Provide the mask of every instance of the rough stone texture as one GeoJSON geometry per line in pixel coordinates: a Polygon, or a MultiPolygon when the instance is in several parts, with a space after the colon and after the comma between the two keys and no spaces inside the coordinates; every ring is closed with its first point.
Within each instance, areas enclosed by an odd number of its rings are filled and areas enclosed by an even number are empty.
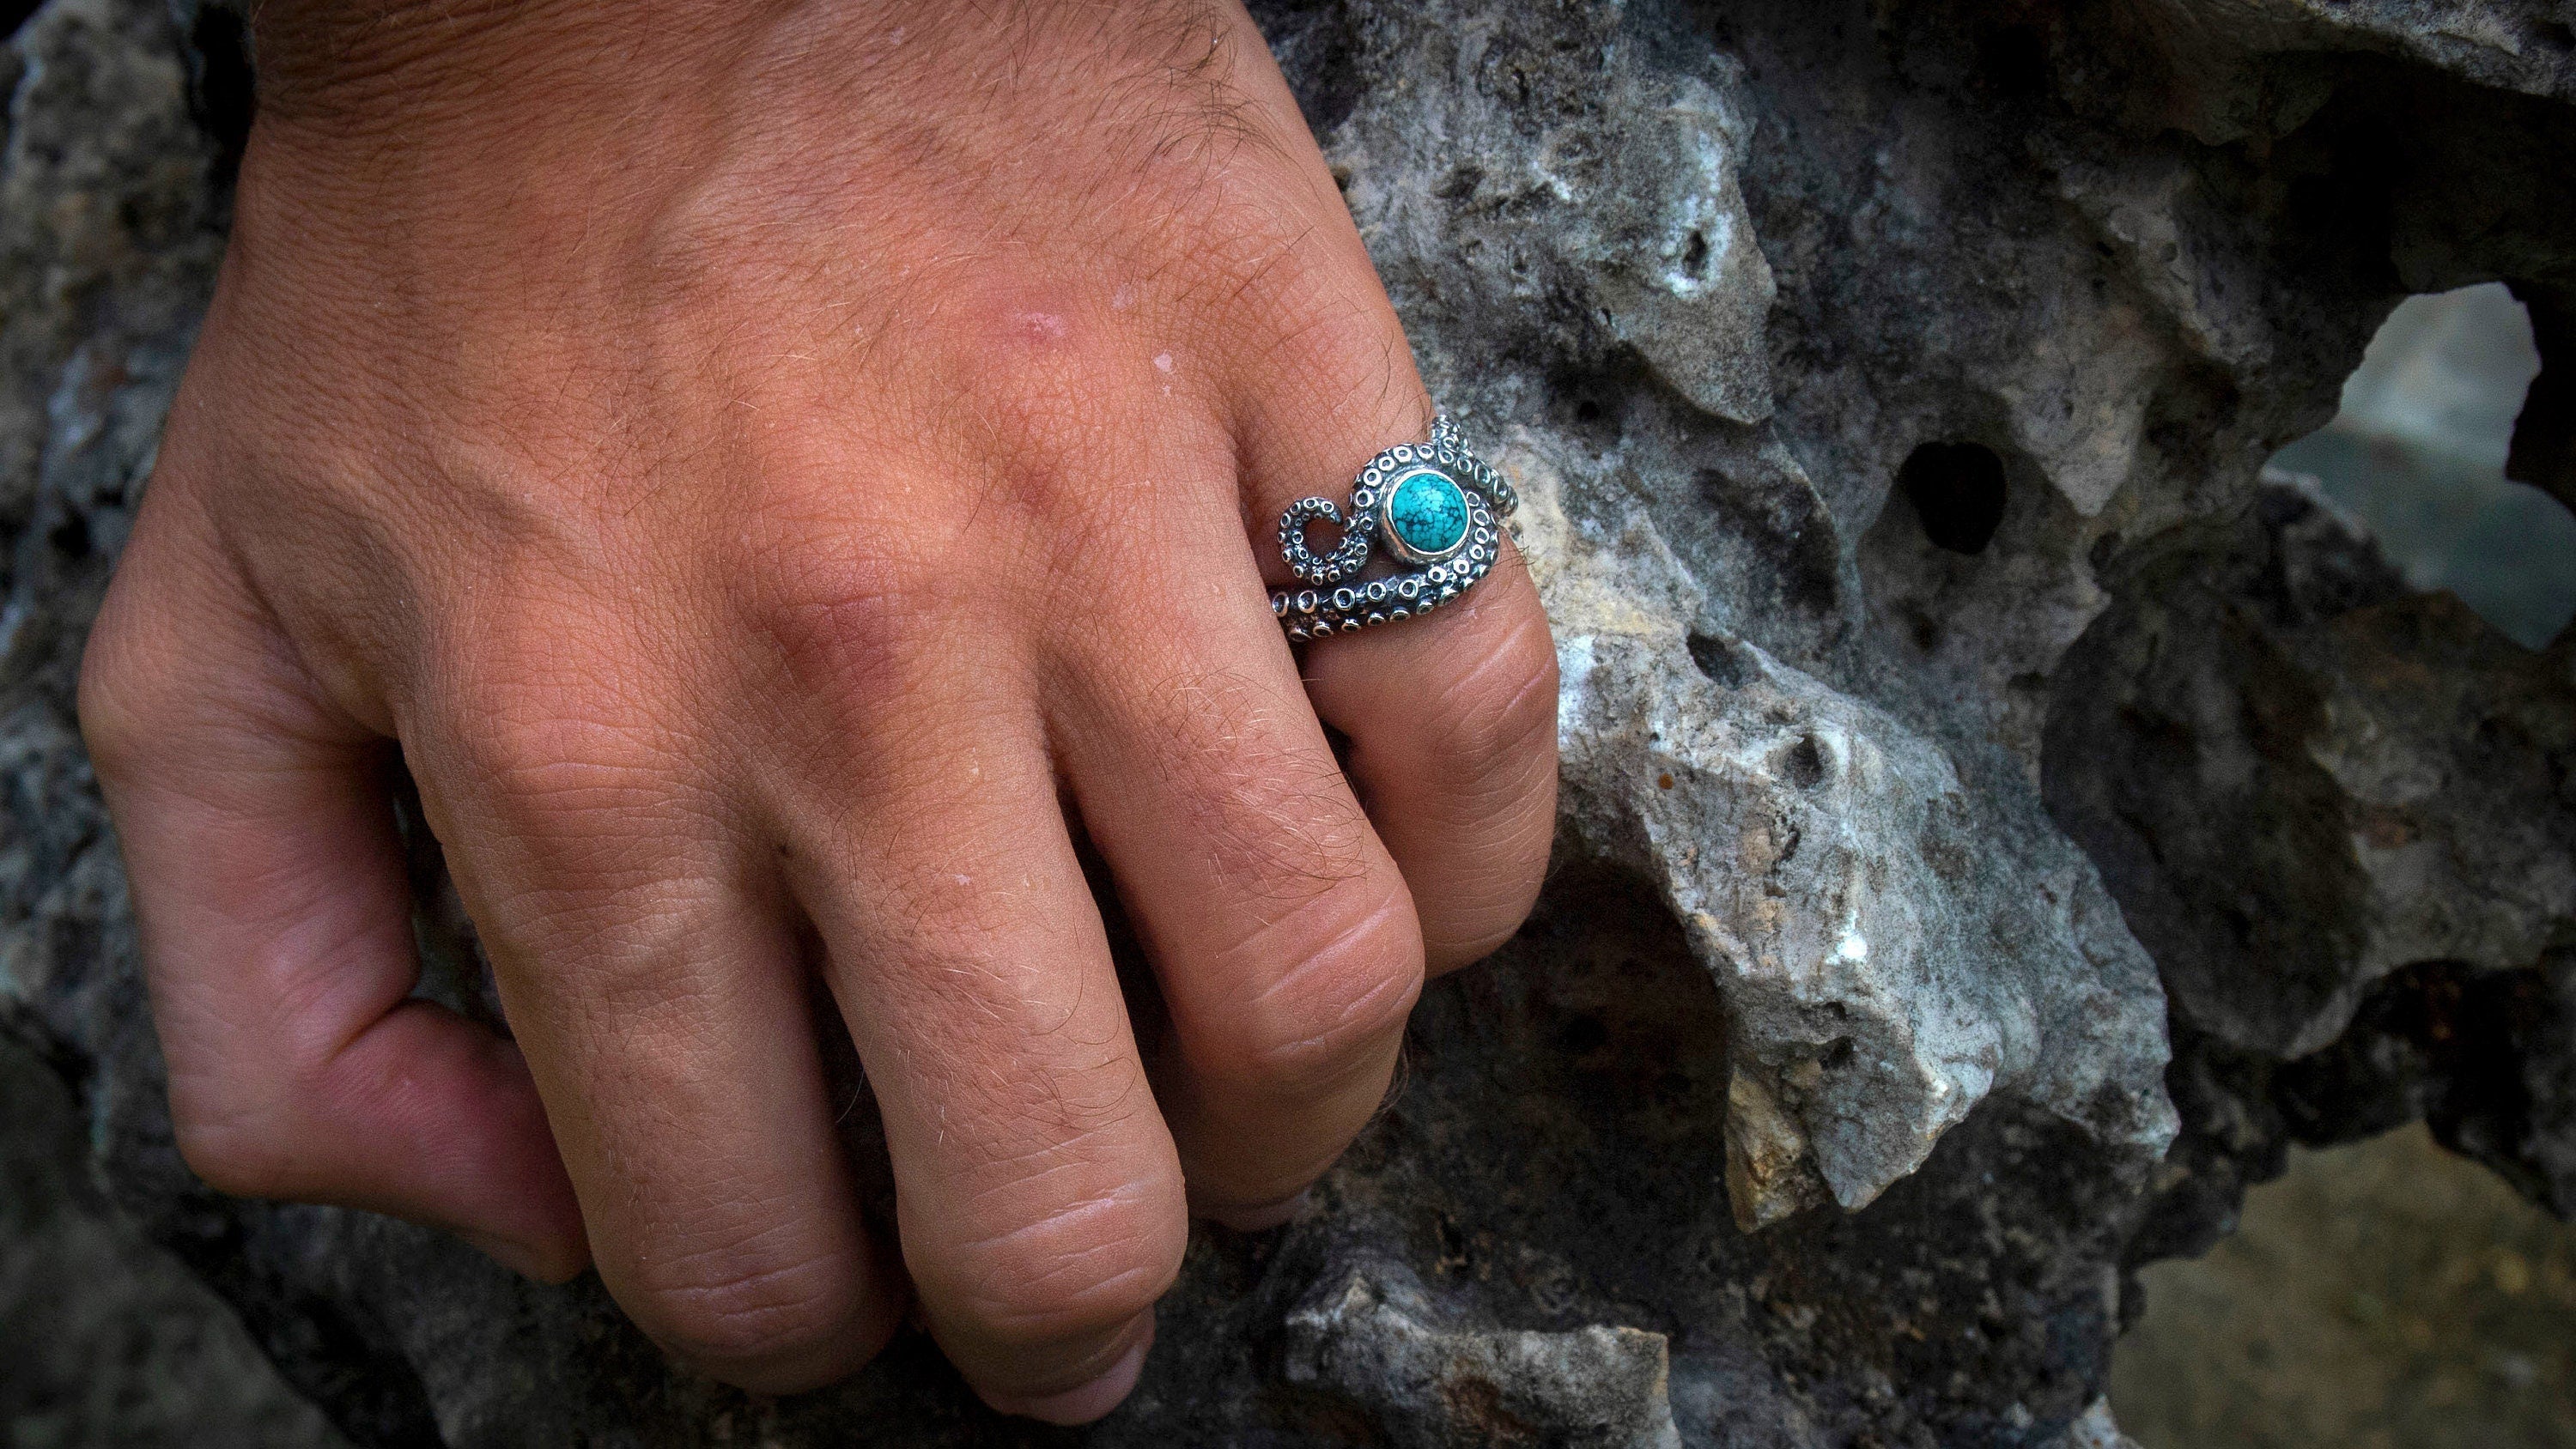
{"type": "Polygon", "coordinates": [[[0,1443],[24,1449],[348,1449],[318,1411],[280,1382],[226,1305],[170,1255],[142,1241],[99,1193],[88,1142],[70,1095],[43,1063],[4,1038],[0,1043],[0,1261],[0,1443]]]}
{"type": "Polygon", "coordinates": [[[1669,1403],[1669,1344],[1664,1334],[1594,1325],[1564,1332],[1450,1327],[1410,1270],[1392,1263],[1374,1272],[1355,1270],[1337,1286],[1327,1279],[1319,1299],[1288,1316],[1284,1381],[1347,1395],[1392,1445],[1433,1449],[1527,1439],[1600,1449],[1676,1449],[1680,1441],[1669,1403]]]}
{"type": "MultiPolygon", "coordinates": [[[[2576,297],[2576,13],[2564,4],[2250,0],[1874,5],[1857,0],[1264,0],[1256,6],[1335,166],[1437,391],[1524,491],[1523,537],[1560,631],[1567,786],[1557,876],[1532,926],[1491,962],[1426,994],[1402,1091],[1296,1224],[1257,1238],[1201,1233],[1137,1398],[1088,1437],[1107,1444],[2117,1445],[2101,1396],[2128,1264],[2208,1242],[2285,1149],[2419,1116],[2562,1213],[2576,1205],[2575,643],[2527,654],[2442,599],[2408,595],[2364,540],[2257,478],[2269,450],[2323,421],[2372,327],[2404,291],[2506,279],[2542,319],[2576,297]]],[[[917,1336],[840,1390],[754,1402],[666,1368],[591,1283],[532,1288],[437,1235],[351,1212],[228,1202],[198,1187],[171,1153],[121,880],[70,718],[72,670],[217,257],[245,75],[225,9],[56,0],[18,40],[0,203],[0,526],[10,543],[0,633],[0,1019],[76,1078],[119,1200],[233,1302],[285,1372],[366,1445],[1037,1443],[1063,1437],[985,1415],[917,1336]]],[[[2543,388],[2571,364],[2542,324],[2543,388]]],[[[2546,456],[2551,427],[2526,420],[2516,448],[2546,456]]],[[[434,910],[436,958],[471,966],[434,910]]]]}

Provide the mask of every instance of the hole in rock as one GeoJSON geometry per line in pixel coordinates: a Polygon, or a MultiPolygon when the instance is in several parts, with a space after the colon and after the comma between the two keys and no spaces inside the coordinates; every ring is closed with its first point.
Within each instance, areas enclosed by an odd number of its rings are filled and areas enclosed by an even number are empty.
{"type": "Polygon", "coordinates": [[[91,532],[86,518],[78,514],[72,514],[67,516],[49,532],[49,541],[55,550],[67,558],[78,559],[87,557],[92,547],[91,532]]]}
{"type": "Polygon", "coordinates": [[[1985,28],[1976,36],[1979,68],[1990,85],[2001,95],[2025,99],[2043,94],[2048,87],[2049,69],[2046,38],[2031,26],[2000,26],[1985,28]]]}
{"type": "Polygon", "coordinates": [[[1741,688],[1751,677],[1750,667],[1725,640],[1709,634],[1694,632],[1687,636],[1687,648],[1695,664],[1705,676],[1722,688],[1741,688]]]}
{"type": "Polygon", "coordinates": [[[1915,509],[1929,540],[1944,550],[1974,556],[1985,549],[2002,521],[2007,498],[2003,462],[1993,450],[1975,443],[1933,442],[1916,447],[1899,469],[1898,486],[1915,509]]]}
{"type": "Polygon", "coordinates": [[[1597,1015],[1578,1015],[1565,1023],[1558,1033],[1558,1045],[1569,1054],[1580,1055],[1601,1049],[1609,1040],[1609,1030],[1597,1015]]]}
{"type": "Polygon", "coordinates": [[[1469,1261],[1469,1246],[1465,1233],[1454,1219],[1444,1212],[1436,1217],[1436,1229],[1441,1251],[1440,1262],[1443,1267],[1465,1267],[1469,1261]]]}
{"type": "MultiPolygon", "coordinates": [[[[1565,1244],[1560,1263],[1634,1282],[1646,1242],[1697,1241],[1726,1214],[1717,1123],[1725,1121],[1730,1079],[1726,1009],[1713,976],[1693,956],[1684,929],[1653,881],[1625,872],[1579,867],[1551,879],[1531,925],[1477,972],[1456,973],[1426,987],[1414,1018],[1404,1084],[1348,1159],[1360,1173],[1391,1172],[1388,1201],[1417,1216],[1427,1251],[1436,1228],[1442,1258],[1472,1257],[1479,1242],[1565,1244]],[[1706,1171],[1670,1169],[1677,1160],[1705,1165],[1706,1171]],[[1443,1042],[1474,1043],[1472,1050],[1444,1050],[1443,1042]],[[1526,1181],[1544,1190],[1505,1190],[1526,1181]]],[[[1536,1287],[1527,1258],[1495,1265],[1486,1292],[1523,1296],[1536,1287]]],[[[1645,1290],[1650,1299],[1704,1290],[1669,1282],[1645,1290]]],[[[1481,1257],[1471,1278],[1487,1283],[1481,1257]]]]}
{"type": "Polygon", "coordinates": [[[1682,264],[1687,274],[1694,278],[1705,278],[1710,255],[1709,245],[1704,234],[1694,230],[1688,238],[1682,258],[1682,264]]]}
{"type": "Polygon", "coordinates": [[[2265,471],[2267,482],[2318,493],[2332,509],[2371,532],[2388,559],[2416,589],[2448,591],[2524,647],[2541,648],[2576,616],[2576,516],[2554,498],[2505,474],[2514,424],[2541,364],[2527,312],[2501,283],[2408,298],[2385,320],[2343,390],[2339,413],[2327,426],[2279,451],[2265,471]]]}
{"type": "Polygon", "coordinates": [[[1812,788],[1822,782],[1827,772],[1823,752],[1814,736],[1805,736],[1784,753],[1781,765],[1782,772],[1799,788],[1812,788]]]}
{"type": "Polygon", "coordinates": [[[1637,374],[1642,365],[1613,360],[1598,368],[1565,368],[1549,377],[1550,413],[1563,426],[1598,445],[1613,445],[1622,435],[1631,392],[1644,383],[1637,374]]]}

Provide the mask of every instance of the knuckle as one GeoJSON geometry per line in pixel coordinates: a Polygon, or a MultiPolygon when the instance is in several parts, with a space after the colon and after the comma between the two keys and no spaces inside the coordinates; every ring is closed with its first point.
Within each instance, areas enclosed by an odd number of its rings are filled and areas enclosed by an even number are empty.
{"type": "Polygon", "coordinates": [[[78,683],[77,714],[85,745],[96,768],[104,775],[121,775],[147,749],[154,733],[152,706],[142,697],[141,687],[147,682],[128,662],[127,650],[112,623],[103,619],[86,646],[78,683]]]}
{"type": "Polygon", "coordinates": [[[1377,449],[1390,428],[1408,436],[1428,427],[1432,411],[1399,321],[1367,278],[1327,258],[1308,256],[1305,243],[1261,249],[1236,243],[1233,266],[1245,276],[1234,284],[1261,325],[1239,342],[1248,364],[1316,402],[1301,414],[1300,425],[1314,436],[1360,443],[1359,460],[1377,449]]]}
{"type": "Polygon", "coordinates": [[[979,428],[997,456],[1020,465],[1028,480],[1044,485],[1063,470],[1033,465],[1072,462],[1081,446],[1102,430],[1102,393],[1128,366],[1110,333],[1092,328],[1046,298],[1012,294],[980,299],[980,306],[992,319],[982,330],[999,342],[960,354],[953,365],[979,399],[979,428]]]}
{"type": "Polygon", "coordinates": [[[478,774],[512,795],[534,797],[556,804],[565,796],[588,797],[646,766],[652,754],[632,738],[612,711],[578,698],[530,699],[504,696],[485,707],[462,735],[470,762],[478,774]]]}
{"type": "Polygon", "coordinates": [[[661,814],[676,802],[660,750],[639,736],[641,723],[595,701],[505,695],[475,712],[449,742],[456,764],[462,767],[492,821],[507,838],[557,854],[565,847],[598,839],[608,822],[661,814]]]}
{"type": "Polygon", "coordinates": [[[183,1160],[198,1177],[220,1192],[242,1197],[283,1198],[295,1196],[310,1173],[298,1147],[306,1136],[279,1119],[272,1106],[276,1095],[234,1078],[173,1078],[169,1096],[175,1143],[183,1160]]]}
{"type": "Polygon", "coordinates": [[[511,621],[480,629],[461,645],[432,701],[442,748],[513,832],[545,836],[556,823],[591,814],[653,807],[671,795],[664,778],[674,772],[673,750],[655,733],[655,713],[637,695],[649,684],[636,676],[634,659],[621,656],[614,634],[580,642],[558,612],[543,621],[511,621]]]}
{"type": "Polygon", "coordinates": [[[1275,974],[1219,1031],[1223,1039],[1198,1056],[1205,1072],[1274,1094],[1293,1097],[1329,1091],[1391,1050],[1418,997],[1424,973],[1424,948],[1409,897],[1400,889],[1374,889],[1358,882],[1310,901],[1266,931],[1263,943],[1275,974]]]}
{"type": "Polygon", "coordinates": [[[1274,258],[1236,247],[1235,266],[1257,268],[1242,284],[1265,292],[1263,314],[1273,320],[1264,337],[1264,361],[1281,375],[1328,384],[1331,411],[1316,424],[1341,430],[1374,431],[1384,423],[1383,412],[1394,383],[1405,376],[1397,362],[1410,357],[1400,329],[1390,314],[1366,305],[1366,292],[1355,291],[1311,264],[1283,269],[1274,258]]]}
{"type": "Polygon", "coordinates": [[[1135,506],[1134,495],[1105,483],[1098,460],[1117,456],[1117,444],[1105,434],[1085,444],[1078,435],[1085,424],[1074,418],[1047,418],[1033,408],[1023,408],[1011,435],[1001,440],[978,506],[985,514],[1021,521],[1033,538],[1072,530],[1085,530],[1096,550],[1123,536],[1114,532],[1119,508],[1135,506]]]}
{"type": "Polygon", "coordinates": [[[90,757],[103,774],[122,774],[165,742],[187,697],[161,655],[169,641],[151,620],[155,609],[142,598],[148,591],[134,557],[112,584],[84,648],[77,686],[77,716],[90,757]]]}
{"type": "Polygon", "coordinates": [[[1043,1219],[954,1249],[941,1266],[915,1269],[951,1290],[942,1296],[988,1340],[1008,1346],[1034,1347],[1112,1329],[1151,1309],[1176,1280],[1187,1241],[1186,1211],[1173,1184],[1136,1185],[1055,1211],[1043,1219]]]}
{"type": "Polygon", "coordinates": [[[652,931],[673,931],[692,918],[699,861],[693,852],[721,806],[712,798],[710,777],[652,736],[653,720],[602,700],[503,698],[441,736],[425,760],[424,791],[470,826],[476,851],[471,877],[485,928],[519,949],[591,961],[664,958],[623,954],[650,946],[652,931]]]}
{"type": "Polygon", "coordinates": [[[790,1257],[779,1262],[738,1248],[681,1257],[668,1264],[634,1272],[619,1301],[643,1329],[667,1350],[694,1364],[719,1369],[801,1357],[846,1335],[861,1312],[863,1295],[850,1264],[832,1255],[790,1257]]]}
{"type": "Polygon", "coordinates": [[[852,547],[849,528],[836,522],[772,518],[759,529],[739,573],[742,633],[772,660],[790,689],[814,698],[893,697],[917,674],[949,624],[975,600],[978,570],[914,542],[909,546],[892,538],[872,538],[863,546],[852,547]]]}

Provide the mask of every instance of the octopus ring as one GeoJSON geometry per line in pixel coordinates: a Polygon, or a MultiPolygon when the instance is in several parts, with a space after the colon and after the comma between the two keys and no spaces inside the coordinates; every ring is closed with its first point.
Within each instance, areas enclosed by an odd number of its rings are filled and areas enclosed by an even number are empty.
{"type": "Polygon", "coordinates": [[[1290,640],[1300,642],[1402,620],[1430,611],[1460,596],[1488,573],[1499,556],[1502,523],[1518,504],[1513,488],[1465,446],[1449,416],[1435,420],[1428,443],[1398,445],[1375,456],[1354,479],[1348,514],[1326,497],[1301,498],[1283,513],[1278,531],[1284,561],[1307,587],[1272,591],[1271,606],[1290,640]],[[1356,581],[1379,544],[1401,568],[1392,574],[1365,582],[1356,581]],[[1340,541],[1320,554],[1307,543],[1307,529],[1319,521],[1340,529],[1340,541]]]}

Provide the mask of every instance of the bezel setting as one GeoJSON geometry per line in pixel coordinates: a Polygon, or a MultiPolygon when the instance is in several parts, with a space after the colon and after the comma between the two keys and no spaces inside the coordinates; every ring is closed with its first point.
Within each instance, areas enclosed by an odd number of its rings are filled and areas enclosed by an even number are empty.
{"type": "Polygon", "coordinates": [[[1501,556],[1502,518],[1517,507],[1516,491],[1497,472],[1464,445],[1453,422],[1444,415],[1435,421],[1429,441],[1396,445],[1375,456],[1355,477],[1347,510],[1324,497],[1307,497],[1289,506],[1280,519],[1279,542],[1283,558],[1305,587],[1272,591],[1271,606],[1289,640],[1300,643],[1415,617],[1455,600],[1485,576],[1501,556]],[[1398,490],[1411,479],[1432,476],[1453,490],[1464,507],[1465,525],[1452,543],[1436,552],[1417,549],[1396,526],[1392,511],[1398,490]],[[1363,582],[1359,577],[1381,543],[1388,559],[1407,571],[1363,582]],[[1327,552],[1315,552],[1305,530],[1315,522],[1340,528],[1341,536],[1327,552]]]}
{"type": "Polygon", "coordinates": [[[1401,468],[1388,477],[1375,504],[1378,538],[1398,560],[1418,567],[1449,561],[1471,545],[1475,531],[1468,499],[1469,490],[1449,473],[1432,464],[1419,464],[1401,468]],[[1436,478],[1457,494],[1461,520],[1457,538],[1445,548],[1427,552],[1416,547],[1396,524],[1394,511],[1400,491],[1413,479],[1426,476],[1436,478]]]}

